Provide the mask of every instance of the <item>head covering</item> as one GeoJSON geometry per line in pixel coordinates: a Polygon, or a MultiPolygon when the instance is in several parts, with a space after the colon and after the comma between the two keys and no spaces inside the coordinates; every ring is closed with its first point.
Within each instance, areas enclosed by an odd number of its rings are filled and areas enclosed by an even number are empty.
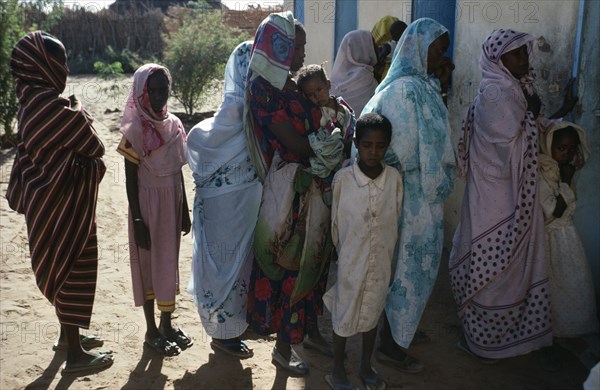
{"type": "Polygon", "coordinates": [[[360,113],[365,105],[372,96],[377,86],[377,81],[374,76],[373,69],[377,62],[377,57],[372,37],[370,32],[366,30],[356,30],[348,33],[344,36],[337,53],[331,74],[331,78],[332,88],[331,93],[336,96],[341,96],[351,107],[356,113],[360,113]]]}
{"type": "MultiPolygon", "coordinates": [[[[552,145],[556,132],[567,127],[571,127],[575,129],[579,138],[579,146],[578,155],[583,159],[582,163],[585,163],[589,157],[589,143],[584,129],[577,125],[568,121],[556,120],[549,120],[543,125],[547,126],[545,133],[540,136],[539,170],[541,174],[548,183],[558,185],[561,179],[558,163],[552,157],[552,145]]],[[[570,185],[574,187],[574,181],[570,185]]]]}
{"type": "Polygon", "coordinates": [[[447,28],[442,25],[438,22],[429,18],[420,18],[409,25],[402,36],[395,50],[391,66],[385,78],[377,88],[376,92],[382,91],[392,82],[400,77],[409,76],[416,76],[428,80],[427,67],[428,49],[431,43],[444,34],[448,32],[447,28]]]}
{"type": "Polygon", "coordinates": [[[17,91],[17,95],[21,100],[24,90],[27,86],[43,89],[49,89],[61,94],[65,89],[68,71],[67,64],[60,61],[49,53],[44,42],[44,36],[48,34],[39,31],[35,31],[27,35],[20,40],[15,47],[12,54],[10,63],[11,71],[14,77],[17,91]]]}
{"type": "Polygon", "coordinates": [[[392,165],[396,165],[404,172],[418,169],[420,186],[425,197],[431,202],[438,202],[446,198],[452,190],[454,177],[452,170],[456,163],[450,136],[450,127],[447,110],[441,97],[439,80],[432,75],[427,74],[427,59],[429,45],[436,39],[447,32],[446,28],[432,19],[424,18],[415,21],[408,26],[401,39],[390,69],[386,77],[376,90],[375,94],[365,107],[362,113],[377,112],[387,117],[393,125],[393,135],[386,161],[392,165]],[[392,153],[397,160],[392,163],[392,153]]]}
{"type": "Polygon", "coordinates": [[[257,30],[252,51],[252,55],[249,67],[250,68],[249,77],[252,79],[258,76],[262,77],[275,87],[281,90],[285,85],[288,76],[294,53],[295,29],[293,14],[288,11],[281,13],[272,13],[263,20],[257,30]]]}
{"type": "Polygon", "coordinates": [[[63,141],[68,140],[75,134],[85,134],[99,142],[91,125],[91,118],[84,110],[80,103],[75,100],[66,99],[59,96],[65,89],[68,71],[67,65],[49,53],[44,42],[45,33],[41,31],[36,31],[28,34],[19,40],[12,52],[10,63],[10,68],[14,77],[16,92],[20,105],[18,114],[19,122],[19,135],[33,163],[42,162],[43,156],[63,141]],[[60,116],[61,121],[54,120],[60,116]]]}
{"type": "Polygon", "coordinates": [[[142,163],[154,174],[158,176],[170,175],[179,171],[182,165],[186,163],[185,138],[185,132],[181,121],[175,116],[168,112],[167,103],[158,113],[152,109],[147,89],[147,81],[150,76],[160,71],[167,77],[170,91],[171,83],[171,75],[167,68],[156,64],[145,64],[136,70],[131,91],[126,103],[121,124],[121,132],[141,159],[142,163]]]}
{"type": "Polygon", "coordinates": [[[535,73],[531,67],[527,75],[517,80],[503,64],[501,60],[502,55],[526,44],[529,57],[530,67],[533,60],[532,50],[535,37],[529,34],[506,29],[500,29],[492,32],[482,45],[482,52],[479,63],[482,74],[482,79],[479,86],[479,91],[463,122],[458,148],[459,159],[458,164],[460,176],[465,177],[467,173],[469,154],[469,146],[474,117],[485,115],[487,130],[491,135],[498,137],[498,142],[509,137],[519,134],[519,130],[512,127],[516,126],[520,128],[526,114],[527,103],[523,90],[532,95],[535,91],[533,84],[535,77],[535,73]]]}
{"type": "MultiPolygon", "coordinates": [[[[245,95],[245,86],[252,46],[252,41],[246,41],[238,45],[231,54],[226,65],[224,91],[224,100],[214,116],[204,120],[193,127],[189,133],[187,140],[189,165],[193,172],[197,187],[213,187],[210,182],[213,175],[225,165],[234,166],[241,166],[248,157],[245,136],[243,129],[243,115],[245,95]]],[[[247,181],[247,175],[255,176],[253,167],[249,172],[232,171],[228,181],[229,185],[247,181]]],[[[219,186],[215,184],[213,190],[218,191],[227,191],[231,186],[219,186]]]]}
{"type": "Polygon", "coordinates": [[[390,27],[396,22],[400,20],[394,16],[387,15],[378,20],[374,26],[371,32],[373,38],[376,46],[379,46],[393,39],[390,31],[390,27]]]}

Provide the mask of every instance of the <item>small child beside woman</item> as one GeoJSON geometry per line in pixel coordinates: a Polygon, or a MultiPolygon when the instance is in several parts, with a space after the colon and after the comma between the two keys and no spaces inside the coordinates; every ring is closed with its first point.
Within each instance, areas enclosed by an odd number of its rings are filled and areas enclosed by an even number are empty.
{"type": "Polygon", "coordinates": [[[309,136],[309,141],[314,149],[325,149],[328,153],[319,153],[310,159],[312,173],[324,178],[337,171],[341,166],[340,162],[349,158],[356,122],[353,110],[343,98],[330,95],[331,83],[322,65],[312,64],[302,67],[296,74],[298,88],[300,89],[306,98],[316,105],[320,107],[322,116],[320,123],[321,128],[309,136]],[[339,141],[343,141],[343,148],[339,141]],[[343,153],[342,159],[339,154],[343,153]]]}
{"type": "Polygon", "coordinates": [[[358,158],[352,165],[342,169],[335,176],[333,182],[332,225],[332,238],[338,254],[337,267],[337,282],[328,290],[323,298],[325,304],[332,314],[334,349],[334,365],[331,374],[324,376],[331,389],[351,388],[344,366],[346,338],[358,333],[362,333],[362,354],[359,375],[367,389],[384,389],[386,384],[370,364],[375,342],[377,325],[385,306],[387,292],[391,277],[392,259],[397,238],[398,226],[402,208],[403,188],[402,177],[397,170],[386,165],[383,161],[392,137],[392,125],[385,117],[376,113],[367,113],[357,121],[354,143],[358,151],[358,158]]]}
{"type": "Polygon", "coordinates": [[[573,223],[573,217],[576,206],[575,184],[573,179],[576,171],[581,168],[589,156],[589,147],[584,130],[575,124],[564,121],[550,121],[547,131],[541,138],[539,160],[540,179],[539,184],[540,200],[544,214],[551,296],[553,337],[577,337],[599,331],[592,275],[581,240],[573,223]]]}

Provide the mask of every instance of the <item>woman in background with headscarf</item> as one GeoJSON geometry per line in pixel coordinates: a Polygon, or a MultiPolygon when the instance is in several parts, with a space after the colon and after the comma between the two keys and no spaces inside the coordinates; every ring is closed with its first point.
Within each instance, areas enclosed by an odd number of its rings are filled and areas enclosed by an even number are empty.
{"type": "Polygon", "coordinates": [[[343,39],[341,43],[336,56],[331,74],[331,94],[335,96],[341,96],[350,106],[356,114],[357,120],[365,105],[373,95],[378,84],[374,74],[374,67],[377,63],[377,56],[371,33],[366,30],[356,30],[348,33],[343,39]]]}
{"type": "Polygon", "coordinates": [[[396,46],[407,26],[404,22],[395,17],[388,15],[378,20],[371,31],[376,49],[377,53],[377,63],[375,67],[375,76],[378,81],[384,80],[390,67],[393,56],[396,46]]]}
{"type": "Polygon", "coordinates": [[[422,18],[411,23],[403,34],[387,76],[378,87],[375,95],[366,106],[362,113],[377,112],[389,118],[393,127],[392,140],[386,156],[386,163],[398,169],[403,176],[404,196],[401,221],[399,221],[399,237],[395,257],[395,269],[387,297],[385,312],[386,316],[377,359],[393,364],[398,370],[411,373],[422,371],[423,365],[400,349],[409,347],[436,280],[443,246],[443,203],[453,190],[455,159],[450,137],[450,127],[447,110],[440,94],[447,86],[453,65],[443,54],[449,47],[450,39],[447,28],[430,18],[422,18]]]}
{"type": "Polygon", "coordinates": [[[230,55],[225,72],[224,99],[215,116],[204,120],[192,128],[187,137],[188,160],[196,186],[196,194],[193,211],[193,234],[192,277],[189,288],[194,297],[203,326],[207,334],[212,337],[211,347],[240,358],[249,358],[254,354],[240,338],[247,328],[246,316],[248,287],[253,258],[252,245],[253,232],[256,224],[262,191],[262,187],[248,153],[243,124],[245,85],[253,41],[247,41],[238,45],[230,55]]]}

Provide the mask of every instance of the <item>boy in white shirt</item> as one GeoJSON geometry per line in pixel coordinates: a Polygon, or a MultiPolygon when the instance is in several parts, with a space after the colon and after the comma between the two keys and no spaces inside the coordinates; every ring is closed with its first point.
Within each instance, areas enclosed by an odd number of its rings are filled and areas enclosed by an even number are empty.
{"type": "Polygon", "coordinates": [[[363,333],[363,339],[360,376],[368,389],[385,389],[385,383],[370,365],[376,334],[377,324],[384,307],[391,276],[391,264],[398,231],[397,227],[401,213],[403,192],[402,178],[399,172],[383,162],[385,154],[391,140],[391,123],[384,117],[376,112],[362,115],[357,123],[354,143],[358,150],[358,159],[354,164],[341,170],[335,175],[333,184],[332,223],[332,237],[338,253],[337,272],[337,281],[324,296],[325,305],[331,311],[334,335],[334,365],[332,373],[325,376],[325,380],[333,388],[351,386],[345,371],[344,362],[346,338],[358,333],[363,333]]]}

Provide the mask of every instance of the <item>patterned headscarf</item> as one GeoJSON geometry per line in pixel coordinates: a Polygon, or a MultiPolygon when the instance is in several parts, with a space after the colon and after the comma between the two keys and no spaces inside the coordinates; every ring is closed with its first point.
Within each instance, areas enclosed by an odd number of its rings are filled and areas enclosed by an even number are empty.
{"type": "Polygon", "coordinates": [[[280,14],[274,13],[265,18],[258,28],[256,34],[250,62],[248,76],[251,80],[258,76],[262,77],[275,87],[281,90],[285,85],[288,76],[294,53],[295,29],[293,13],[287,11],[280,14]]]}
{"type": "Polygon", "coordinates": [[[393,124],[393,137],[385,159],[388,164],[396,166],[404,172],[418,169],[420,185],[424,195],[430,202],[440,202],[452,192],[454,178],[453,170],[456,163],[451,141],[448,111],[441,97],[439,80],[432,75],[427,75],[427,61],[429,45],[449,30],[433,19],[423,18],[415,21],[408,26],[400,41],[387,76],[377,88],[375,94],[365,107],[362,113],[377,112],[387,117],[393,124]]]}
{"type": "Polygon", "coordinates": [[[444,34],[449,32],[446,28],[438,22],[429,18],[422,18],[415,21],[408,26],[401,38],[395,51],[391,66],[385,78],[379,85],[376,92],[379,92],[392,82],[400,77],[409,76],[417,76],[426,79],[428,78],[427,69],[427,65],[428,49],[431,43],[444,34]]]}
{"type": "MultiPolygon", "coordinates": [[[[237,159],[246,154],[246,140],[243,125],[243,117],[245,97],[246,80],[252,45],[252,41],[245,41],[238,45],[231,54],[226,65],[224,91],[224,99],[214,117],[205,119],[193,127],[188,134],[188,162],[194,174],[197,186],[211,186],[208,182],[216,172],[226,165],[240,163],[237,159]]],[[[246,180],[246,176],[235,170],[231,170],[227,180],[232,183],[246,180]]]]}
{"type": "Polygon", "coordinates": [[[473,126],[473,122],[477,110],[484,110],[488,119],[488,126],[494,127],[493,133],[500,133],[515,134],[514,129],[505,129],[511,124],[520,126],[524,121],[527,108],[527,103],[524,91],[532,95],[535,91],[533,84],[535,77],[535,73],[531,67],[533,57],[532,53],[535,37],[529,34],[510,30],[500,29],[492,32],[482,45],[482,53],[480,59],[480,67],[482,74],[482,79],[479,86],[479,92],[468,112],[463,123],[461,136],[458,145],[459,162],[458,160],[459,175],[464,178],[467,173],[469,154],[468,150],[473,126]],[[530,70],[528,74],[517,80],[503,64],[501,60],[502,55],[526,44],[529,57],[530,70]]]}
{"type": "Polygon", "coordinates": [[[13,51],[10,64],[11,71],[15,79],[17,94],[20,100],[24,97],[25,91],[28,87],[54,90],[56,92],[61,93],[65,90],[68,71],[67,64],[60,61],[54,56],[50,54],[46,48],[44,41],[44,36],[50,36],[40,31],[35,31],[25,36],[18,42],[13,51]]]}
{"type": "Polygon", "coordinates": [[[147,89],[147,81],[150,76],[158,72],[162,72],[167,77],[170,89],[171,83],[171,77],[167,68],[156,64],[145,64],[135,72],[132,88],[126,103],[121,124],[121,132],[130,143],[135,151],[145,162],[151,171],[157,175],[169,175],[177,172],[186,161],[185,143],[173,142],[179,137],[185,138],[185,132],[180,120],[168,112],[167,104],[157,113],[152,109],[147,89]],[[155,159],[145,158],[154,155],[156,151],[166,145],[180,145],[176,153],[170,156],[168,161],[161,161],[161,156],[155,159]]]}

